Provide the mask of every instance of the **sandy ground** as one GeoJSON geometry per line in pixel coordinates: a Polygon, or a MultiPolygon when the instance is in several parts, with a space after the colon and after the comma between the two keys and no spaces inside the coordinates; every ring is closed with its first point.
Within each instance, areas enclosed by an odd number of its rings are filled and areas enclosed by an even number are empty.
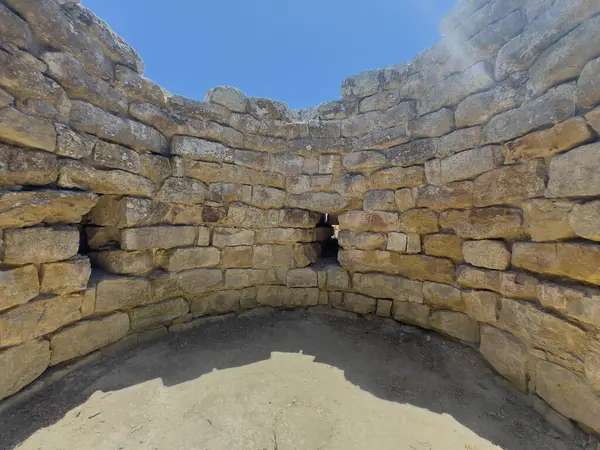
{"type": "Polygon", "coordinates": [[[522,397],[491,371],[474,350],[436,335],[387,320],[350,319],[332,316],[323,310],[248,317],[231,317],[153,342],[86,365],[32,398],[0,415],[0,449],[198,449],[315,450],[319,449],[470,450],[504,449],[509,450],[577,450],[585,448],[582,435],[567,437],[560,435],[523,401],[522,397]]]}

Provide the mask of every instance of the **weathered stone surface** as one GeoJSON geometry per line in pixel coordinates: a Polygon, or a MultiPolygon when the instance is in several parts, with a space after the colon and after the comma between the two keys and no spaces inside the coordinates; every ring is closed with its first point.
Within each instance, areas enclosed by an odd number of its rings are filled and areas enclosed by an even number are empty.
{"type": "Polygon", "coordinates": [[[298,244],[294,245],[293,250],[294,262],[295,266],[300,268],[309,266],[312,264],[316,263],[321,252],[321,247],[319,243],[312,243],[310,244],[298,244]]]}
{"type": "Polygon", "coordinates": [[[291,288],[304,287],[318,287],[317,273],[314,269],[310,268],[300,268],[298,269],[292,269],[288,271],[287,276],[287,286],[291,288]]]}
{"type": "Polygon", "coordinates": [[[143,278],[116,276],[109,276],[98,281],[96,289],[96,313],[105,313],[117,310],[124,310],[132,308],[136,306],[147,304],[152,302],[149,290],[150,284],[148,280],[143,278]]]}
{"type": "Polygon", "coordinates": [[[438,215],[435,213],[426,209],[413,209],[400,214],[398,222],[398,230],[406,233],[427,234],[435,233],[439,231],[438,220],[438,215]]]}
{"type": "Polygon", "coordinates": [[[392,251],[400,253],[407,253],[408,236],[404,233],[396,233],[388,233],[387,244],[386,248],[388,251],[392,251]]]}
{"type": "Polygon", "coordinates": [[[591,244],[569,243],[515,243],[513,250],[512,265],[538,273],[563,276],[595,284],[600,284],[600,274],[597,269],[600,259],[600,246],[591,244]]]}
{"type": "Polygon", "coordinates": [[[319,290],[316,288],[290,288],[283,286],[259,286],[257,289],[257,305],[266,306],[290,308],[314,306],[318,304],[319,290]]]}
{"type": "Polygon", "coordinates": [[[121,91],[127,96],[129,100],[133,100],[146,101],[158,105],[165,105],[169,94],[159,86],[150,80],[142,76],[134,70],[118,63],[115,67],[115,87],[121,91]]]}
{"type": "Polygon", "coordinates": [[[90,353],[95,350],[99,349],[119,340],[126,336],[129,331],[129,316],[125,313],[120,313],[93,320],[80,322],[53,335],[50,341],[50,346],[52,351],[51,358],[51,365],[90,353]]]}
{"type": "Polygon", "coordinates": [[[377,298],[391,299],[397,302],[408,302],[423,303],[423,282],[412,280],[402,277],[377,273],[354,273],[352,281],[353,289],[359,293],[365,294],[377,298]]]}
{"type": "Polygon", "coordinates": [[[0,185],[44,185],[52,183],[56,181],[58,174],[58,163],[55,156],[46,152],[29,150],[4,145],[0,144],[0,185]]]}
{"type": "Polygon", "coordinates": [[[480,207],[495,205],[520,204],[523,200],[544,195],[546,180],[546,166],[543,160],[538,159],[518,165],[513,165],[496,169],[486,173],[480,176],[475,180],[473,190],[474,194],[473,199],[475,206],[480,207]]]}
{"type": "Polygon", "coordinates": [[[454,112],[448,109],[444,108],[438,111],[419,117],[408,122],[407,127],[407,134],[412,139],[438,137],[447,134],[454,129],[454,112]]]}
{"type": "Polygon", "coordinates": [[[423,285],[423,289],[424,303],[429,305],[430,307],[440,309],[451,309],[460,311],[464,311],[465,305],[461,295],[461,291],[447,284],[426,282],[423,285]]]}
{"type": "Polygon", "coordinates": [[[115,250],[107,250],[92,255],[94,263],[110,273],[129,275],[145,275],[152,271],[155,267],[154,250],[133,251],[115,250]]]}
{"type": "Polygon", "coordinates": [[[590,240],[600,241],[600,202],[594,201],[579,205],[574,205],[572,210],[568,216],[568,224],[575,234],[590,240]]]}
{"type": "Polygon", "coordinates": [[[446,311],[433,311],[429,320],[431,327],[443,334],[468,342],[479,342],[480,337],[479,324],[474,320],[470,318],[466,315],[458,312],[446,311]]]}
{"type": "MultiPolygon", "coordinates": [[[[15,347],[0,351],[0,367],[3,367],[2,376],[0,379],[0,400],[17,392],[34,380],[45,371],[49,364],[50,360],[50,355],[49,342],[42,339],[36,339],[15,347]]],[[[1,21],[2,10],[0,7],[0,19],[1,21]]]]}
{"type": "Polygon", "coordinates": [[[88,166],[78,161],[70,160],[62,161],[59,174],[58,185],[65,188],[77,188],[103,194],[111,194],[130,195],[144,197],[153,197],[155,188],[151,181],[141,176],[133,174],[120,170],[98,170],[88,166]]]}
{"type": "Polygon", "coordinates": [[[191,300],[191,312],[193,317],[197,317],[212,314],[223,314],[236,311],[240,309],[240,303],[242,292],[238,290],[228,290],[209,293],[199,296],[191,300]]]}
{"type": "Polygon", "coordinates": [[[180,280],[179,284],[183,293],[190,295],[195,295],[217,289],[221,284],[223,280],[223,275],[220,269],[193,269],[180,273],[180,280]]]}
{"type": "Polygon", "coordinates": [[[582,378],[569,370],[547,361],[536,360],[533,370],[535,385],[537,394],[545,400],[555,409],[563,415],[587,426],[596,432],[600,432],[600,400],[598,396],[582,378]]]}
{"type": "Polygon", "coordinates": [[[0,311],[25,303],[38,295],[40,291],[37,269],[34,265],[30,265],[17,268],[0,270],[0,311]]]}
{"type": "Polygon", "coordinates": [[[497,322],[498,308],[500,301],[500,295],[494,292],[473,290],[462,292],[462,297],[464,304],[466,314],[471,317],[480,322],[493,324],[497,322]]]}
{"type": "Polygon", "coordinates": [[[294,255],[291,247],[280,245],[272,245],[267,244],[263,245],[258,245],[254,247],[253,262],[253,267],[259,268],[282,267],[294,267],[294,255]]]}
{"type": "Polygon", "coordinates": [[[209,141],[197,138],[185,136],[174,136],[171,140],[171,154],[178,155],[187,158],[198,160],[217,162],[233,162],[234,156],[234,150],[219,143],[209,141]]]}
{"type": "Polygon", "coordinates": [[[484,357],[498,372],[521,390],[527,392],[527,373],[528,355],[527,350],[523,344],[516,338],[508,333],[499,330],[491,326],[483,325],[481,328],[481,339],[480,352],[484,357]]]}
{"type": "Polygon", "coordinates": [[[68,227],[45,228],[40,227],[23,229],[13,229],[5,230],[3,234],[4,246],[4,263],[20,265],[31,263],[39,264],[67,259],[77,254],[79,247],[79,233],[75,227],[68,227]]]}
{"type": "Polygon", "coordinates": [[[210,103],[215,103],[224,106],[232,111],[242,113],[246,112],[248,104],[248,100],[245,94],[240,90],[234,87],[228,86],[219,86],[210,90],[206,93],[205,100],[210,103]]]}
{"type": "Polygon", "coordinates": [[[575,204],[566,201],[539,199],[526,202],[521,205],[525,223],[525,229],[534,241],[552,241],[570,238],[576,236],[569,222],[569,215],[575,204]]]}
{"type": "Polygon", "coordinates": [[[423,244],[424,252],[429,255],[434,256],[450,258],[456,261],[462,262],[464,259],[462,253],[462,248],[463,240],[461,237],[449,234],[431,234],[423,237],[423,244]]]}
{"type": "Polygon", "coordinates": [[[436,211],[442,211],[448,209],[460,209],[472,207],[473,189],[473,183],[468,181],[450,183],[444,186],[427,185],[418,189],[418,199],[417,206],[420,208],[427,208],[436,211]]]}
{"type": "Polygon", "coordinates": [[[93,161],[93,165],[100,168],[118,169],[130,172],[135,174],[139,173],[141,168],[140,157],[138,153],[119,145],[102,141],[98,141],[94,149],[93,161]]]}
{"type": "Polygon", "coordinates": [[[54,331],[66,325],[81,320],[80,308],[84,297],[77,295],[70,296],[44,298],[30,302],[12,309],[0,315],[0,328],[3,332],[0,336],[0,347],[10,346],[19,344],[54,331]]]}
{"type": "Polygon", "coordinates": [[[394,302],[392,309],[393,318],[401,322],[425,328],[430,328],[429,322],[430,310],[428,306],[416,303],[408,302],[394,302]]]}
{"type": "Polygon", "coordinates": [[[392,211],[396,210],[395,195],[393,191],[389,190],[377,190],[367,192],[364,199],[363,207],[365,211],[392,211]]]}
{"type": "Polygon", "coordinates": [[[500,272],[491,270],[479,269],[469,266],[464,265],[458,267],[456,273],[456,281],[462,286],[473,289],[485,289],[500,292],[500,272]]]}
{"type": "Polygon", "coordinates": [[[537,278],[523,272],[502,272],[500,275],[500,288],[499,292],[504,296],[511,298],[516,298],[533,300],[538,298],[537,289],[539,284],[537,278]]]}
{"type": "Polygon", "coordinates": [[[585,371],[586,377],[590,385],[596,392],[596,393],[600,393],[600,342],[596,339],[590,341],[588,351],[586,355],[585,362],[585,371]]]}
{"type": "Polygon", "coordinates": [[[501,241],[485,240],[479,240],[477,241],[467,241],[463,243],[462,252],[466,262],[475,266],[499,270],[506,270],[510,265],[510,253],[505,243],[501,241]]]}
{"type": "Polygon", "coordinates": [[[458,130],[439,138],[436,142],[437,156],[439,158],[443,158],[465,150],[471,149],[479,146],[482,138],[482,131],[481,127],[471,127],[458,130]]]}
{"type": "Polygon", "coordinates": [[[406,144],[400,145],[391,149],[387,152],[389,164],[395,166],[410,166],[418,164],[422,164],[430,159],[435,158],[438,154],[437,139],[420,139],[406,144]]]}
{"type": "Polygon", "coordinates": [[[359,294],[351,293],[343,293],[343,305],[346,310],[354,313],[364,315],[373,314],[377,307],[377,300],[371,297],[359,294]]]}
{"type": "Polygon", "coordinates": [[[267,279],[267,269],[228,269],[225,273],[225,287],[231,289],[239,289],[258,285],[265,284],[267,279]]]}
{"type": "Polygon", "coordinates": [[[158,302],[164,300],[181,296],[182,294],[179,284],[180,277],[178,273],[175,273],[156,271],[149,275],[150,287],[150,292],[151,302],[158,302]]]}
{"type": "Polygon", "coordinates": [[[426,164],[426,172],[429,183],[434,184],[443,184],[455,181],[470,179],[477,177],[479,175],[492,170],[502,165],[503,157],[501,150],[495,146],[485,146],[487,147],[464,151],[440,160],[435,160],[431,161],[426,164]]]}
{"type": "Polygon", "coordinates": [[[418,189],[416,188],[406,188],[404,189],[400,189],[395,192],[395,200],[398,210],[402,212],[417,207],[418,189]]]}
{"type": "Polygon", "coordinates": [[[382,82],[380,71],[368,71],[349,77],[343,81],[341,89],[342,98],[351,97],[356,97],[363,98],[373,94],[378,90],[382,82]]]}
{"type": "Polygon", "coordinates": [[[216,228],[213,233],[213,245],[217,247],[223,247],[242,246],[251,245],[254,243],[255,233],[253,230],[230,228],[216,228]]]}
{"type": "Polygon", "coordinates": [[[381,152],[373,151],[357,151],[359,152],[354,152],[347,155],[342,158],[342,164],[347,171],[355,172],[359,172],[361,171],[368,172],[380,169],[386,164],[386,158],[381,152]]]}
{"type": "Polygon", "coordinates": [[[158,193],[156,198],[160,201],[172,203],[177,203],[189,205],[203,203],[208,193],[207,185],[191,178],[169,177],[164,183],[158,193]]]}
{"type": "Polygon", "coordinates": [[[371,189],[396,189],[408,187],[417,187],[425,183],[424,171],[422,167],[415,166],[406,168],[398,167],[385,169],[372,173],[369,177],[368,184],[371,189]]]}
{"type": "Polygon", "coordinates": [[[549,129],[531,133],[514,141],[508,143],[503,147],[505,156],[505,162],[508,164],[525,161],[535,158],[542,157],[550,157],[555,154],[563,152],[579,146],[588,142],[592,139],[592,134],[584,118],[574,118],[558,124],[549,129]]]}
{"type": "Polygon", "coordinates": [[[546,196],[551,197],[584,197],[600,195],[600,176],[596,169],[600,161],[600,144],[590,144],[570,151],[562,155],[556,156],[551,159],[548,172],[549,178],[546,196]]]}
{"type": "Polygon", "coordinates": [[[524,103],[519,107],[500,114],[491,119],[484,128],[484,141],[488,143],[496,143],[511,140],[522,136],[538,128],[563,122],[575,113],[576,103],[576,87],[571,84],[565,84],[552,89],[540,97],[524,103]]]}
{"type": "Polygon", "coordinates": [[[513,238],[517,237],[523,234],[522,224],[523,220],[520,211],[516,209],[497,207],[492,207],[488,208],[480,208],[462,211],[456,210],[446,211],[440,215],[440,225],[442,229],[451,229],[459,236],[463,238],[472,239],[513,238]]]}
{"type": "Polygon", "coordinates": [[[499,324],[532,345],[550,352],[558,356],[565,353],[583,356],[587,345],[587,335],[583,330],[567,322],[539,310],[529,303],[503,298],[499,315],[499,324]]]}
{"type": "Polygon", "coordinates": [[[388,90],[384,91],[381,91],[363,99],[359,104],[359,113],[365,113],[370,111],[379,110],[385,110],[390,108],[398,102],[399,98],[399,91],[393,90],[388,90]]]}
{"type": "MultiPolygon", "coordinates": [[[[27,23],[4,5],[0,5],[0,33],[4,39],[22,48],[28,48],[31,43],[31,32],[27,23]]],[[[10,394],[0,395],[0,399],[10,394]]]]}
{"type": "Polygon", "coordinates": [[[385,149],[408,142],[409,138],[406,131],[406,125],[404,124],[392,128],[380,129],[382,130],[376,129],[362,136],[359,140],[358,148],[371,150],[380,149],[385,149]]]}
{"type": "Polygon", "coordinates": [[[43,190],[39,191],[5,192],[0,194],[0,228],[17,228],[35,225],[43,222],[48,224],[69,223],[75,223],[80,222],[82,217],[92,208],[98,199],[95,194],[55,190],[43,190]]]}
{"type": "Polygon", "coordinates": [[[341,247],[346,248],[355,248],[365,250],[383,249],[386,244],[386,237],[384,233],[361,232],[357,233],[349,230],[340,230],[338,234],[338,242],[341,247]]]}
{"type": "Polygon", "coordinates": [[[455,114],[456,126],[460,127],[484,124],[488,122],[491,118],[499,114],[519,106],[522,102],[524,98],[524,94],[518,89],[513,88],[509,86],[498,85],[489,90],[472,95],[466,98],[458,104],[455,114]]]}
{"type": "Polygon", "coordinates": [[[137,225],[143,222],[146,217],[151,214],[152,208],[152,200],[144,199],[133,197],[125,197],[110,195],[104,195],[99,200],[94,208],[90,211],[89,218],[93,224],[110,227],[129,227],[137,225]]]}
{"type": "Polygon", "coordinates": [[[539,283],[537,290],[537,294],[539,299],[543,306],[554,310],[564,315],[581,323],[600,327],[600,289],[584,287],[574,287],[550,283],[539,283]]]}
{"type": "Polygon", "coordinates": [[[171,321],[188,313],[189,309],[188,303],[182,298],[175,298],[163,302],[137,308],[130,311],[129,316],[131,331],[136,332],[158,327],[170,323],[171,321]]]}
{"type": "Polygon", "coordinates": [[[252,266],[253,254],[253,248],[250,246],[238,246],[236,247],[226,247],[222,249],[221,263],[222,267],[227,268],[237,268],[242,267],[246,268],[252,266]]]}
{"type": "Polygon", "coordinates": [[[339,216],[339,220],[340,228],[358,231],[396,231],[398,226],[398,215],[394,213],[374,211],[373,212],[359,211],[350,211],[339,216]]]}
{"type": "Polygon", "coordinates": [[[179,248],[168,250],[161,250],[157,252],[156,259],[159,266],[165,270],[171,272],[179,272],[185,270],[196,268],[213,267],[219,264],[220,260],[220,253],[218,249],[209,247],[189,247],[185,248],[179,248]]]}
{"type": "Polygon", "coordinates": [[[57,134],[56,155],[77,159],[85,158],[91,155],[94,147],[97,141],[96,137],[82,133],[78,133],[65,125],[64,124],[56,123],[55,125],[57,134]]]}
{"type": "Polygon", "coordinates": [[[156,248],[167,249],[177,247],[187,247],[195,244],[198,228],[191,226],[156,226],[152,227],[136,228],[125,229],[121,230],[121,247],[125,250],[142,250],[156,248]]]}
{"type": "Polygon", "coordinates": [[[42,293],[63,295],[68,294],[86,289],[91,273],[91,266],[88,257],[83,257],[71,260],[44,264],[40,267],[40,292],[42,293]]]}
{"type": "Polygon", "coordinates": [[[337,193],[323,192],[308,192],[303,194],[289,195],[287,199],[287,204],[292,207],[296,208],[305,209],[326,213],[335,213],[344,210],[348,205],[348,200],[343,196],[337,193]]]}
{"type": "Polygon", "coordinates": [[[405,255],[392,252],[374,250],[370,251],[352,250],[341,250],[338,255],[338,259],[342,266],[352,271],[371,272],[383,272],[407,277],[422,281],[435,281],[443,283],[453,283],[454,277],[454,264],[449,260],[422,255],[405,255]]]}
{"type": "Polygon", "coordinates": [[[544,92],[551,87],[574,78],[580,74],[587,62],[599,56],[597,48],[600,44],[600,17],[594,17],[583,23],[550,47],[538,58],[530,70],[530,82],[533,92],[538,93],[544,92]]]}
{"type": "Polygon", "coordinates": [[[595,106],[600,103],[600,89],[598,88],[600,85],[600,58],[598,58],[588,62],[581,72],[577,83],[578,97],[578,103],[581,108],[590,108],[595,106]]]}

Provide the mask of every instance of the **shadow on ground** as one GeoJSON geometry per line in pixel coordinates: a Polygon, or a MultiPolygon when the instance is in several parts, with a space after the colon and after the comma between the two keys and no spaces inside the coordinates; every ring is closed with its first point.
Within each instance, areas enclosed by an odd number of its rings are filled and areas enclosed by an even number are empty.
{"type": "MultiPolygon", "coordinates": [[[[206,323],[195,329],[107,357],[80,368],[26,401],[4,412],[0,418],[0,448],[9,449],[57,426],[68,415],[75,417],[82,413],[80,406],[99,393],[114,393],[147,382],[169,387],[199,379],[217,378],[220,370],[239,368],[272,359],[273,351],[314,356],[315,362],[339,369],[360,395],[357,402],[365,408],[376,408],[366,413],[374,417],[377,407],[371,405],[369,393],[392,404],[414,407],[451,419],[480,437],[506,450],[575,450],[584,448],[581,436],[570,438],[560,435],[523,401],[522,397],[491,370],[473,349],[445,339],[438,335],[403,325],[391,320],[336,317],[323,310],[283,312],[265,316],[233,317],[206,323]]],[[[158,436],[146,436],[146,441],[121,448],[167,448],[158,436]]],[[[211,407],[206,396],[193,408],[226,408],[219,404],[219,392],[211,392],[211,407]]],[[[145,408],[132,393],[123,408],[145,408]]],[[[307,371],[306,376],[321,382],[308,366],[300,365],[296,371],[307,371]]],[[[245,375],[268,378],[270,367],[261,365],[263,371],[245,375]]],[[[459,449],[476,450],[495,447],[463,445],[459,449]]],[[[435,447],[421,441],[423,449],[458,448],[450,446],[435,447]]],[[[282,384],[279,396],[286,394],[286,379],[276,379],[282,384]]],[[[399,442],[397,447],[384,448],[412,449],[417,447],[399,442]]],[[[235,384],[238,376],[233,370],[226,382],[235,384]]],[[[51,448],[84,448],[73,441],[72,447],[55,445],[51,448]]],[[[95,442],[96,448],[119,448],[106,446],[101,440],[95,442]]],[[[242,448],[277,448],[277,443],[272,447],[246,445],[242,448]]],[[[256,401],[243,396],[238,403],[256,401]]],[[[170,407],[167,399],[160,399],[166,409],[170,407]]],[[[120,429],[111,442],[119,442],[120,429]]],[[[223,448],[215,444],[198,448],[223,448]]],[[[193,416],[187,409],[180,417],[193,416]]],[[[224,389],[217,384],[205,389],[224,389]]],[[[88,410],[90,421],[95,413],[88,410]]],[[[339,448],[325,445],[319,448],[339,448]]],[[[357,443],[355,448],[366,448],[357,443]]]]}

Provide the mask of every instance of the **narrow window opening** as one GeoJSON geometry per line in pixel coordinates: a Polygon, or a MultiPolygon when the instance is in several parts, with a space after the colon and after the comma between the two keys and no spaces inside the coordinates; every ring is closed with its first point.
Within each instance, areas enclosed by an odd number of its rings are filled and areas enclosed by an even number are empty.
{"type": "Polygon", "coordinates": [[[324,263],[337,263],[338,253],[339,249],[338,238],[339,226],[337,217],[330,214],[323,214],[316,228],[317,234],[317,241],[319,241],[321,245],[321,261],[324,263]]]}

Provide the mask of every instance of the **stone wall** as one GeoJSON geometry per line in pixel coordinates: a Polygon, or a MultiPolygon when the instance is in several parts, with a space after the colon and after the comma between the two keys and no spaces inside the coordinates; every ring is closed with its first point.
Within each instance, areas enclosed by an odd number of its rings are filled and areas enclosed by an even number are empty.
{"type": "Polygon", "coordinates": [[[188,328],[198,317],[263,307],[290,308],[324,305],[365,315],[374,314],[423,327],[475,345],[492,366],[556,419],[545,403],[590,431],[600,432],[600,201],[600,3],[596,0],[461,0],[442,22],[442,41],[417,55],[412,62],[350,77],[342,84],[342,99],[297,112],[281,102],[247,97],[234,87],[211,89],[203,102],[172,95],[144,77],[141,58],[101,20],[72,0],[0,0],[0,367],[0,399],[16,393],[51,366],[91,353],[110,344],[188,328]],[[332,228],[317,226],[325,214],[339,223],[339,261],[322,261],[322,250],[332,228]]]}

